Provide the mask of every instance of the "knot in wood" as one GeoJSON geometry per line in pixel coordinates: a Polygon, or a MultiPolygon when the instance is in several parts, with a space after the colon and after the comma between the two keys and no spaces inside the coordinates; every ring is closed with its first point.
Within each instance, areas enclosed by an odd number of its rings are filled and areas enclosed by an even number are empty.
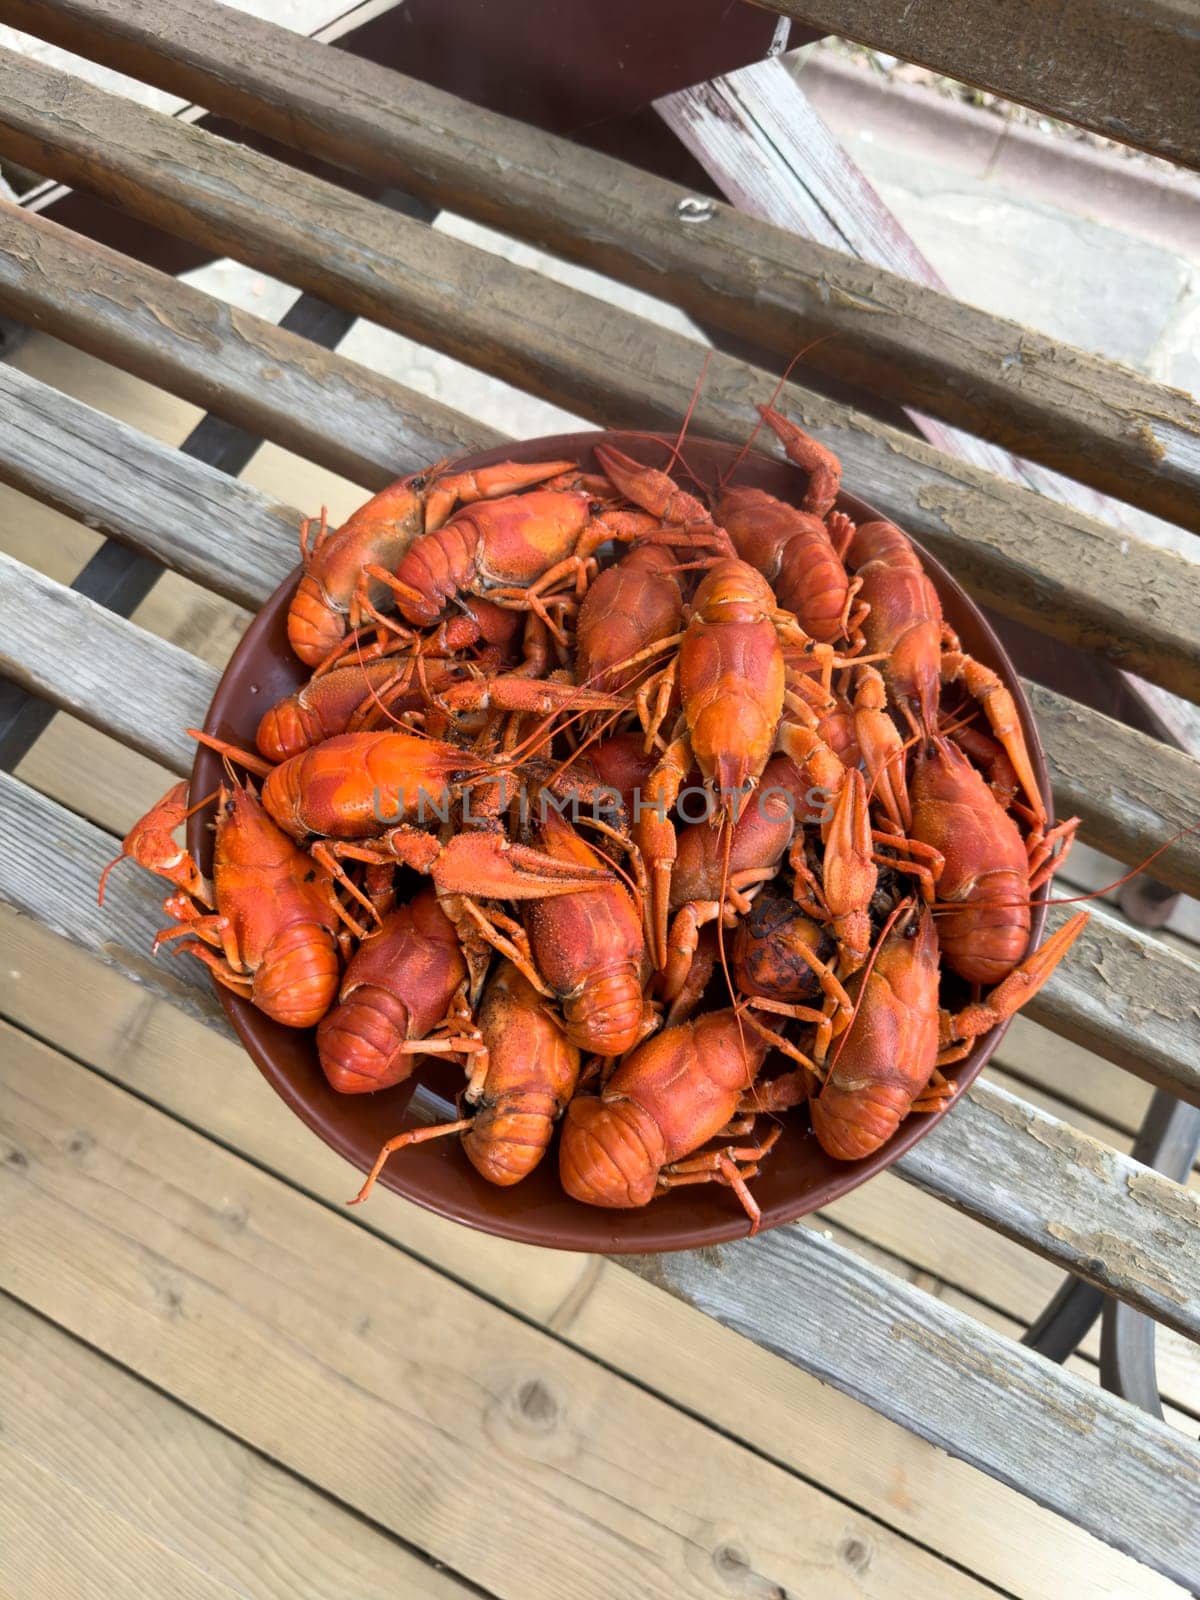
{"type": "Polygon", "coordinates": [[[521,1418],[525,1424],[539,1431],[549,1431],[555,1424],[558,1413],[558,1405],[550,1391],[541,1380],[534,1378],[522,1383],[516,1393],[516,1406],[521,1418]]]}
{"type": "Polygon", "coordinates": [[[857,1573],[865,1572],[871,1561],[871,1548],[867,1541],[857,1536],[852,1535],[844,1540],[839,1547],[839,1556],[844,1563],[857,1573]]]}

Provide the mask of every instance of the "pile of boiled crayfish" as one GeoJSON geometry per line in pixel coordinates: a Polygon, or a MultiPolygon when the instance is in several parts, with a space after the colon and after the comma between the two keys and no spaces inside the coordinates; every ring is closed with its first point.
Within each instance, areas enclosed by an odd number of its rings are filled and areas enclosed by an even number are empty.
{"type": "Polygon", "coordinates": [[[759,1213],[749,1185],[786,1127],[781,1114],[802,1104],[824,1152],[851,1161],[875,1152],[909,1114],[943,1108],[956,1088],[939,1071],[1036,992],[1084,926],[1081,913],[1029,955],[1030,901],[1068,849],[1076,822],[1050,827],[1011,695],[992,670],[963,652],[910,540],[887,521],[856,525],[836,507],[841,469],[835,456],[768,406],[761,412],[808,480],[798,507],[734,482],[685,489],[686,460],[675,450],[669,475],[601,444],[591,471],[571,461],[432,469],[386,488],[337,529],[302,528],[303,575],[290,605],[289,640],[312,677],[262,717],[253,753],[197,733],[224,756],[229,777],[216,798],[211,879],[172,836],[190,809],[182,783],[130,832],[122,852],[172,882],[163,940],[182,939],[222,983],[284,1025],[312,1028],[327,1080],[346,1095],[381,1090],[407,1079],[421,1054],[454,1058],[465,1073],[457,1121],[401,1133],[384,1147],[358,1198],[364,1199],[389,1155],[416,1141],[458,1132],[468,1160],[493,1184],[516,1184],[544,1157],[558,1121],[560,1182],[578,1202],[636,1207],[675,1187],[713,1181],[732,1188],[756,1227],[759,1213]]]}

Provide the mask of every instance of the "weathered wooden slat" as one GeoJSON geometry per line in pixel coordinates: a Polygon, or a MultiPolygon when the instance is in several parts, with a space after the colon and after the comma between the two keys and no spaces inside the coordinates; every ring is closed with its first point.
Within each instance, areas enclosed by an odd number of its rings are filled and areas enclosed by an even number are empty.
{"type": "Polygon", "coordinates": [[[1178,1433],[917,1289],[856,1259],[810,1229],[778,1229],[758,1239],[711,1252],[621,1258],[624,1265],[734,1330],[895,1418],[921,1436],[989,1472],[1190,1588],[1200,1572],[1200,1448],[1178,1433]]]}
{"type": "Polygon", "coordinates": [[[0,200],[0,309],[203,408],[372,490],[444,456],[489,447],[502,441],[500,433],[361,365],[44,219],[0,200]]]}
{"type": "Polygon", "coordinates": [[[0,1545],[0,1586],[6,1594],[57,1596],[214,1594],[224,1600],[253,1595],[259,1600],[342,1600],[350,1593],[358,1600],[478,1600],[479,1593],[441,1572],[398,1543],[10,1298],[0,1294],[0,1385],[5,1423],[0,1449],[7,1533],[0,1545]],[[18,1513],[14,1494],[22,1484],[29,1503],[18,1513]]]}
{"type": "Polygon", "coordinates": [[[1036,0],[969,0],[952,4],[929,0],[775,0],[753,0],[813,28],[861,42],[1186,166],[1200,168],[1200,122],[1196,115],[1196,84],[1200,77],[1200,14],[1193,0],[1098,0],[1048,10],[1036,0]]]}
{"type": "MultiPolygon", "coordinates": [[[[1004,1151],[982,1167],[969,1158],[948,1160],[938,1189],[963,1210],[1011,1234],[1063,1266],[1109,1287],[1138,1306],[1193,1331],[1200,1316],[1200,1305],[1188,1290],[1192,1268],[1171,1258],[1183,1215],[1171,1186],[1162,1194],[1153,1175],[1122,1205],[1121,1221],[1128,1247],[1142,1264],[1141,1273],[1116,1236],[1106,1246],[1093,1225],[1098,1209],[1112,1197],[1115,1167],[1126,1159],[983,1082],[963,1114],[974,1119],[975,1144],[994,1143],[1004,1151]],[[1009,1185],[1047,1205],[1045,1216],[1032,1207],[1019,1209],[1008,1192],[1009,1185]],[[1070,1164],[1082,1149],[1090,1156],[1086,1171],[1077,1175],[1070,1164]],[[993,1182],[992,1168],[1010,1178],[1010,1184],[993,1182]]],[[[147,958],[153,931],[162,924],[157,883],[131,867],[112,886],[102,910],[94,905],[94,884],[113,849],[112,838],[11,778],[0,773],[0,898],[188,1009],[202,1020],[224,1026],[202,969],[185,956],[147,958]]],[[[918,1162],[913,1179],[929,1187],[928,1162],[918,1162]]],[[[1120,1173],[1141,1183],[1141,1169],[1135,1166],[1120,1173]]],[[[1052,980],[1060,987],[1072,988],[1069,972],[1052,980]]],[[[952,1120],[941,1137],[954,1139],[952,1120]]]]}
{"type": "Polygon", "coordinates": [[[183,730],[202,725],[220,676],[213,668],[172,643],[154,637],[126,619],[0,552],[0,672],[182,775],[190,772],[196,747],[183,730]]]}
{"type": "MultiPolygon", "coordinates": [[[[1200,764],[1190,756],[1027,679],[1023,683],[1036,719],[1051,769],[1057,814],[1062,817],[1078,814],[1081,819],[1081,838],[1125,863],[1138,864],[1181,829],[1195,829],[1200,788],[1200,764]]],[[[1155,879],[1200,898],[1200,831],[1188,831],[1155,857],[1151,871],[1155,879]]]]}
{"type": "Polygon", "coordinates": [[[98,957],[105,965],[122,972],[207,1025],[231,1035],[218,999],[195,961],[185,956],[149,957],[154,932],[165,924],[160,902],[169,886],[128,864],[111,881],[103,909],[97,905],[97,888],[101,873],[118,848],[112,836],[42,796],[9,774],[0,773],[0,899],[98,957]]]}
{"type": "Polygon", "coordinates": [[[949,1119],[905,1155],[898,1164],[906,1178],[957,1207],[967,1171],[973,1175],[967,1187],[987,1186],[997,1198],[992,1220],[1001,1231],[1057,1261],[1064,1243],[1092,1268],[1090,1280],[1124,1298],[1133,1290],[1153,1316],[1193,1337],[1200,1337],[1200,1195],[990,1083],[982,1093],[973,1088],[949,1119]],[[1013,1129],[1028,1137],[1013,1141],[1013,1129]]]}
{"type": "Polygon", "coordinates": [[[706,324],[721,327],[787,359],[806,346],[811,365],[1012,447],[1190,527],[1200,529],[1200,406],[1132,372],[786,232],[717,205],[706,223],[681,222],[675,208],[686,192],[675,186],[253,17],[192,0],[133,6],[120,0],[0,0],[2,19],[198,101],[293,147],[415,193],[673,300],[706,324]]]}
{"type": "MultiPolygon", "coordinates": [[[[749,1593],[800,1593],[808,1572],[846,1573],[846,1589],[859,1588],[848,1539],[870,1537],[870,1595],[897,1600],[985,1600],[983,1586],[822,1491],[392,1247],[339,1205],[323,1205],[37,1042],[3,1028],[3,1141],[0,1281],[22,1300],[193,1410],[500,1600],[610,1600],[615,1590],[655,1600],[709,1600],[732,1580],[749,1593]]],[[[359,1593],[349,1573],[341,1595],[359,1593]]]]}
{"type": "MultiPolygon", "coordinates": [[[[95,190],[177,233],[204,240],[555,401],[621,426],[679,425],[703,365],[701,346],[540,276],[533,285],[524,269],[347,193],[8,53],[0,53],[0,150],[95,190]]],[[[1193,602],[1200,577],[1192,564],[948,458],[897,432],[792,387],[782,404],[843,456],[849,483],[948,559],[963,581],[997,608],[1048,632],[1084,645],[1181,693],[1200,699],[1200,607],[1193,602]]],[[[714,355],[693,417],[696,431],[741,440],[758,421],[752,403],[773,389],[766,374],[731,358],[714,355]]]]}
{"type": "Polygon", "coordinates": [[[0,364],[0,480],[105,534],[155,555],[173,569],[236,602],[257,609],[297,562],[301,513],[39,382],[11,366],[0,364]]]}
{"type": "MultiPolygon", "coordinates": [[[[1091,922],[1069,953],[1069,983],[1048,983],[1026,1009],[1029,1017],[1156,1085],[1200,1105],[1200,965],[1151,934],[1131,926],[1095,902],[1089,906],[1091,922]]],[[[1047,930],[1052,933],[1078,906],[1053,907],[1048,916],[1047,930]]]]}

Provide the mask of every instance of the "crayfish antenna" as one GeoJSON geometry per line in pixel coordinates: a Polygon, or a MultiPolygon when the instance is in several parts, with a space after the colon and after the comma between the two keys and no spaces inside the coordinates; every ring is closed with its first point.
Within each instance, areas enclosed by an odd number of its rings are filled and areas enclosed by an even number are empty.
{"type": "MultiPolygon", "coordinates": [[[[777,381],[765,409],[773,409],[795,366],[812,350],[837,335],[825,334],[803,346],[791,357],[777,381]]],[[[764,424],[764,407],[758,406],[759,418],[727,471],[719,478],[717,487],[718,493],[724,490],[753,445],[754,441],[764,424]]]]}
{"type": "Polygon", "coordinates": [[[199,743],[230,759],[257,776],[266,778],[274,769],[273,764],[253,753],[247,751],[229,741],[217,738],[201,730],[190,728],[185,731],[199,743]]]}

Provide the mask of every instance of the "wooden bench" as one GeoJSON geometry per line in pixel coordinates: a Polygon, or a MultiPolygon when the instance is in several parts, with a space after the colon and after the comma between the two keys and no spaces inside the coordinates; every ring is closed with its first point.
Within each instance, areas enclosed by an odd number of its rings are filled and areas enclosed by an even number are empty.
{"type": "MultiPolygon", "coordinates": [[[[190,0],[0,0],[0,19],[155,84],[331,168],[490,225],[671,301],[723,336],[780,363],[812,340],[808,364],[1198,531],[1200,407],[1189,397],[663,179],[259,21],[190,0]]],[[[379,1289],[396,1318],[436,1275],[371,1236],[374,1223],[296,1207],[262,1180],[263,1231],[230,1248],[214,1193],[228,1150],[273,1169],[270,1138],[194,1085],[137,1081],[127,1134],[112,1086],[61,1059],[18,1097],[9,1217],[32,1238],[0,1286],[328,1493],[407,1537],[395,1507],[294,1419],[315,1394],[317,1347],[347,1393],[402,1404],[360,1345],[345,1349],[315,1273],[326,1252],[378,1274],[382,1249],[402,1284],[379,1289]],[[315,1346],[290,1349],[258,1402],[204,1356],[206,1332],[230,1356],[311,1315],[332,1319],[315,1346]],[[71,1262],[103,1250],[112,1282],[46,1271],[37,1248],[71,1262]],[[160,1202],[188,1236],[177,1260],[155,1256],[160,1202]],[[77,1103],[106,1134],[100,1155],[71,1147],[77,1103]]],[[[0,154],[208,250],[221,250],[306,290],[313,332],[320,300],[340,308],[323,342],[355,315],[393,328],[601,424],[677,427],[703,360],[699,342],[505,261],[353,189],[0,50],[0,154]]],[[[626,1261],[630,1271],[1183,1585],[1200,1582],[1200,1449],[1171,1427],[811,1229],[797,1226],[714,1253],[626,1261]]],[[[199,406],[244,437],[270,440],[370,491],[431,458],[498,441],[493,429],[40,216],[0,209],[0,310],[199,406]]],[[[806,387],[792,376],[780,403],[840,454],[848,482],[919,537],[997,611],[1192,701],[1200,700],[1198,583],[1193,563],[806,387]]],[[[948,1120],[897,1165],[900,1177],[1157,1323],[1200,1337],[1199,1203],[1186,1185],[1121,1152],[984,1078],[948,1120]]],[[[246,450],[232,435],[178,451],[13,367],[0,368],[0,480],[157,564],[131,580],[142,592],[161,566],[241,606],[255,608],[293,565],[301,510],[232,476],[246,450]]],[[[101,581],[82,593],[7,556],[0,560],[0,668],[12,683],[178,774],[217,678],[214,667],[126,619],[101,581]]],[[[100,913],[94,883],[115,845],[81,800],[71,808],[0,771],[0,896],[221,1038],[223,1015],[198,968],[147,959],[160,895],[132,874],[100,913]]],[[[1200,968],[1187,954],[1102,910],[1030,1011],[1040,1023],[1185,1103],[1200,1107],[1200,968]]],[[[1062,814],[1081,813],[1083,838],[1132,865],[1193,819],[1200,770],[1190,757],[1043,686],[1032,685],[1062,814]]],[[[696,431],[741,441],[773,379],[750,359],[716,349],[693,418],[696,431]]],[[[511,1593],[514,1571],[454,1521],[466,1579],[511,1593]]],[[[1184,834],[1154,864],[1161,881],[1200,894],[1200,835],[1184,834]]],[[[346,1425],[387,1475],[386,1438],[359,1400],[325,1425],[346,1425]]],[[[1186,130],[1167,113],[1137,140],[1187,159],[1186,130]]],[[[494,1426],[519,1433],[556,1409],[535,1392],[494,1426]]],[[[739,1551],[710,1529],[702,1537],[736,1576],[739,1551]]],[[[1122,104],[1077,118],[1096,127],[1133,114],[1122,104]]],[[[581,1567],[573,1592],[612,1593],[581,1567]]],[[[546,1509],[531,1501],[519,1514],[528,1531],[546,1509]]]]}

